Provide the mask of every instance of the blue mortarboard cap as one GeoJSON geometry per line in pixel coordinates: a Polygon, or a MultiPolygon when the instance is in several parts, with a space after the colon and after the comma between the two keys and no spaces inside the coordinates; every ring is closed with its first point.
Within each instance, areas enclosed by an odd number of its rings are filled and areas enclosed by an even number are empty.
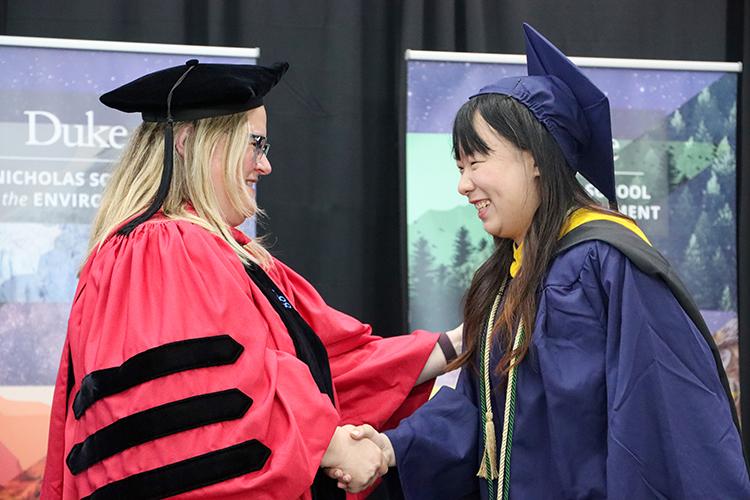
{"type": "Polygon", "coordinates": [[[480,90],[477,95],[495,93],[511,96],[526,106],[532,113],[550,132],[560,147],[569,165],[579,172],[612,202],[616,203],[611,127],[609,101],[602,91],[598,88],[556,47],[528,24],[523,23],[526,42],[528,76],[505,78],[480,90]]]}

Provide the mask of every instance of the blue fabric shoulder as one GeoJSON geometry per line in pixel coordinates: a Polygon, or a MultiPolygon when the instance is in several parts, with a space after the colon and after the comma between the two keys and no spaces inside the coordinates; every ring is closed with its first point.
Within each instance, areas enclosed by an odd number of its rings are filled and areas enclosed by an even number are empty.
{"type": "MultiPolygon", "coordinates": [[[[559,242],[557,252],[560,254],[571,248],[584,242],[604,242],[618,249],[641,271],[650,276],[661,279],[668,287],[680,305],[699,331],[711,352],[732,416],[736,429],[741,433],[740,425],[733,397],[721,357],[712,335],[691,295],[667,259],[653,247],[624,226],[608,220],[595,220],[580,226],[566,234],[559,242]]],[[[747,452],[744,450],[745,461],[748,465],[747,452]]],[[[750,474],[750,465],[747,470],[750,474]]]]}
{"type": "Polygon", "coordinates": [[[574,497],[593,490],[609,498],[750,498],[750,487],[739,434],[727,396],[709,343],[661,275],[645,270],[610,243],[594,238],[566,247],[551,264],[542,292],[534,335],[534,348],[528,382],[538,373],[544,388],[544,410],[556,409],[546,417],[555,437],[549,452],[555,459],[550,477],[558,476],[560,490],[574,497]],[[595,435],[604,431],[607,442],[598,444],[595,435]],[[593,466],[587,474],[581,474],[581,463],[593,466]],[[565,452],[577,465],[565,466],[565,452]],[[607,413],[599,415],[595,406],[602,404],[607,413]],[[599,393],[606,399],[597,404],[599,393]]]}

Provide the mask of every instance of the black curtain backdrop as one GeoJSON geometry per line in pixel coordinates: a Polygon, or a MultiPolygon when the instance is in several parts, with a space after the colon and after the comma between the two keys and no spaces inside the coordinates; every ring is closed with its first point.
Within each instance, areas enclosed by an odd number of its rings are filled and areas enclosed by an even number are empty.
{"type": "MultiPolygon", "coordinates": [[[[405,49],[512,53],[523,53],[522,21],[530,22],[569,55],[578,56],[734,61],[750,58],[750,0],[575,0],[498,0],[457,2],[442,0],[220,0],[210,1],[0,0],[0,33],[8,35],[187,44],[261,47],[261,63],[289,60],[292,69],[267,101],[274,173],[259,185],[259,200],[269,216],[263,228],[274,253],[315,284],[330,304],[372,324],[378,334],[392,335],[403,331],[406,323],[402,170],[405,103],[405,49]]],[[[741,155],[739,173],[739,303],[741,332],[750,333],[750,174],[747,155],[741,155]]],[[[750,426],[750,368],[742,371],[744,428],[750,426]]],[[[742,130],[750,130],[750,104],[740,108],[742,130]]],[[[750,366],[750,340],[740,344],[745,367],[750,366]]],[[[742,151],[748,151],[750,139],[742,133],[738,142],[742,151]]],[[[745,77],[741,84],[744,95],[750,95],[750,85],[745,77]]]]}

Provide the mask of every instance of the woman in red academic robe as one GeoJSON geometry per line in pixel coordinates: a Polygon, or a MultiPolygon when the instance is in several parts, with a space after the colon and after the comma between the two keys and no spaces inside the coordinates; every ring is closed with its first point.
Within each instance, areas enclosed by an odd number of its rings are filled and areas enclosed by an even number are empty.
{"type": "Polygon", "coordinates": [[[280,79],[288,65],[261,66],[190,63],[150,74],[102,96],[102,103],[126,112],[141,111],[143,118],[111,179],[93,226],[88,257],[82,269],[71,313],[53,403],[42,498],[233,498],[280,499],[344,497],[320,468],[359,464],[351,480],[363,490],[384,470],[383,456],[374,443],[353,441],[343,425],[367,423],[386,429],[426,400],[433,379],[446,365],[437,334],[419,331],[405,337],[383,339],[372,335],[370,327],[328,306],[309,283],[234,227],[257,212],[253,187],[260,176],[270,174],[264,96],[280,79]]]}

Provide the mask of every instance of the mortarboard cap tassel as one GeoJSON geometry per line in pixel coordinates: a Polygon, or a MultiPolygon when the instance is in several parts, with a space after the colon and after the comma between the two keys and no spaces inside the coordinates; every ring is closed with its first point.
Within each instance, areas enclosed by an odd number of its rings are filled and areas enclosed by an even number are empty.
{"type": "Polygon", "coordinates": [[[172,87],[167,97],[167,120],[164,132],[164,156],[162,174],[156,196],[150,205],[144,212],[132,219],[126,224],[118,230],[117,234],[128,236],[136,227],[150,218],[160,209],[167,197],[173,176],[174,146],[174,140],[173,121],[171,110],[172,97],[175,90],[184,80],[193,68],[197,66],[199,61],[195,59],[186,62],[188,67],[182,75],[175,83],[172,87]]]}

